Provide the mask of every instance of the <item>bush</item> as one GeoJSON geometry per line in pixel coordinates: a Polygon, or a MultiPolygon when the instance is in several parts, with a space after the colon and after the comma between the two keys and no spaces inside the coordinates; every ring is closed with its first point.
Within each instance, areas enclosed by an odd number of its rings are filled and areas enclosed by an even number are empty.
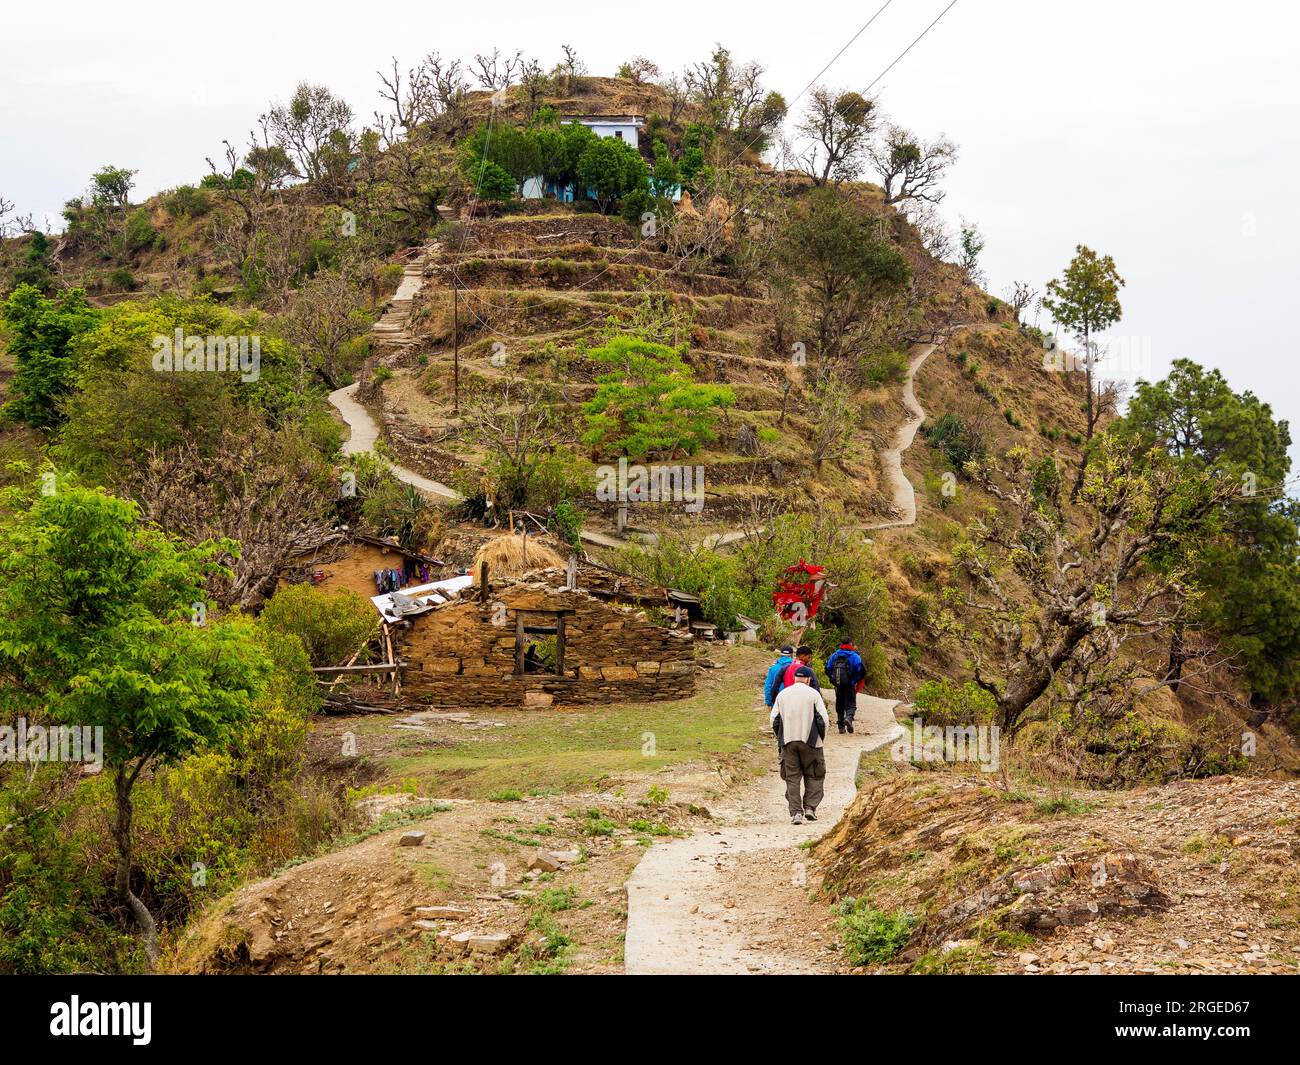
{"type": "Polygon", "coordinates": [[[151,222],[149,212],[146,208],[140,208],[129,215],[123,230],[122,237],[123,245],[128,252],[134,252],[151,249],[156,246],[160,239],[160,235],[151,222]]]}
{"type": "Polygon", "coordinates": [[[899,909],[890,914],[872,907],[867,899],[846,898],[839,906],[840,917],[837,923],[842,949],[852,965],[882,964],[894,958],[905,946],[918,919],[911,914],[899,909]]]}
{"type": "Polygon", "coordinates": [[[881,696],[887,692],[890,674],[888,662],[884,651],[878,643],[872,643],[860,651],[865,673],[865,688],[868,693],[881,696]]]}
{"type": "Polygon", "coordinates": [[[378,635],[378,621],[373,606],[356,593],[347,591],[330,594],[306,584],[296,584],[282,589],[270,599],[260,617],[261,625],[269,630],[294,635],[300,640],[313,667],[340,665],[359,650],[361,663],[369,661],[367,644],[378,635]]]}
{"type": "Polygon", "coordinates": [[[580,546],[580,535],[584,519],[582,511],[569,500],[561,500],[555,507],[548,522],[548,529],[565,542],[576,548],[580,546]]]}
{"type": "Polygon", "coordinates": [[[190,185],[181,185],[164,196],[163,205],[169,216],[173,219],[202,217],[211,209],[211,200],[207,191],[190,185]]]}
{"type": "Polygon", "coordinates": [[[960,472],[966,463],[983,457],[986,450],[984,442],[980,435],[968,426],[961,417],[953,413],[946,413],[931,427],[926,430],[926,436],[931,446],[940,451],[953,469],[960,472]]]}
{"type": "Polygon", "coordinates": [[[113,269],[106,277],[107,288],[111,291],[134,291],[137,287],[138,283],[132,271],[124,266],[113,269]]]}
{"type": "Polygon", "coordinates": [[[906,375],[908,367],[907,355],[902,352],[888,350],[866,356],[861,362],[861,371],[865,382],[869,385],[875,386],[902,381],[906,375]]]}
{"type": "Polygon", "coordinates": [[[915,708],[928,724],[943,725],[964,725],[984,723],[992,719],[996,704],[992,695],[969,681],[960,687],[946,679],[935,681],[925,681],[917,689],[913,702],[915,708]]]}

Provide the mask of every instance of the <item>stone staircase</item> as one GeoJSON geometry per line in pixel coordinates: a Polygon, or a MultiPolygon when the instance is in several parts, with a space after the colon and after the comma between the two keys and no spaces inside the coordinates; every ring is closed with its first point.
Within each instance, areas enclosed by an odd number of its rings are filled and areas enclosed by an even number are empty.
{"type": "Polygon", "coordinates": [[[436,242],[422,248],[404,268],[402,279],[380,318],[373,325],[370,332],[372,355],[401,355],[418,343],[411,331],[411,314],[416,300],[425,283],[427,267],[430,261],[439,251],[439,246],[436,242]]]}

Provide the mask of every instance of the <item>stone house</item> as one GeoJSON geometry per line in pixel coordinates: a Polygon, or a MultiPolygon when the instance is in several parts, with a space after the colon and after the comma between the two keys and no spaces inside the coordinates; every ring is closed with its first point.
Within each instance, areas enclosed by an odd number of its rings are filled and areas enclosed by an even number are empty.
{"type": "Polygon", "coordinates": [[[677,699],[692,695],[695,685],[694,647],[688,631],[663,628],[648,619],[644,612],[556,582],[554,571],[492,582],[485,595],[478,587],[465,587],[450,599],[423,601],[395,622],[385,622],[401,672],[402,693],[407,699],[435,706],[488,707],[571,705],[626,701],[677,699]]]}

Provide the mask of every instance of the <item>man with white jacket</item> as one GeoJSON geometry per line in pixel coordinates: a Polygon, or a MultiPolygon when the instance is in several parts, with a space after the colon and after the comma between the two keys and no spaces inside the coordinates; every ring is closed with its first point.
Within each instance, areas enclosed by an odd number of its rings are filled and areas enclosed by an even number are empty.
{"type": "Polygon", "coordinates": [[[799,666],[795,673],[794,683],[780,691],[771,710],[770,721],[781,755],[781,774],[786,783],[786,797],[793,824],[797,825],[816,820],[816,809],[823,797],[826,772],[823,741],[829,722],[828,712],[820,692],[811,687],[812,670],[807,666],[799,666]]]}

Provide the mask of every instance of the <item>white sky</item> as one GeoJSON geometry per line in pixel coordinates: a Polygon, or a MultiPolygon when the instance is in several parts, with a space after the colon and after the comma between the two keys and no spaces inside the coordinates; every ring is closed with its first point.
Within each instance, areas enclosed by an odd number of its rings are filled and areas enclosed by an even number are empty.
{"type": "MultiPolygon", "coordinates": [[[[1235,388],[1254,390],[1300,431],[1300,375],[1290,319],[1300,276],[1300,188],[1300,15],[1291,3],[1245,0],[1224,4],[1192,0],[961,0],[876,88],[887,113],[928,137],[943,131],[961,146],[945,211],[978,222],[988,241],[983,262],[995,295],[1017,278],[1041,284],[1059,273],[1080,241],[1114,257],[1125,280],[1123,321],[1112,331],[1150,352],[1156,377],[1179,355],[1222,368],[1235,388]]],[[[719,40],[739,59],[756,58],[768,68],[768,83],[791,100],[885,0],[822,0],[804,5],[753,0],[678,5],[570,7],[502,0],[487,4],[230,2],[218,5],[147,0],[118,4],[17,0],[5,14],[7,48],[0,66],[0,193],[58,226],[61,203],[84,190],[92,170],[109,163],[138,169],[137,196],[201,178],[224,137],[242,142],[255,117],[302,79],[325,83],[349,100],[363,121],[377,105],[375,72],[395,53],[405,65],[430,50],[467,56],[478,50],[521,47],[551,65],[562,43],[573,44],[595,74],[612,74],[622,59],[644,53],[667,71],[704,57],[719,40]]],[[[823,78],[830,86],[861,87],[872,81],[946,5],[948,0],[895,0],[823,78]]]]}

